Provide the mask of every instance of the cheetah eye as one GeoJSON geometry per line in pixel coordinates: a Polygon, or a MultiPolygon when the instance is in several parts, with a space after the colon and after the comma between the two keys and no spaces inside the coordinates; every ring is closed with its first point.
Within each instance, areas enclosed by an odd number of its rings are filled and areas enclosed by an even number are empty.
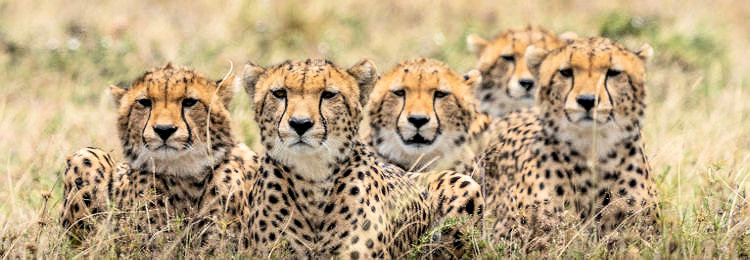
{"type": "Polygon", "coordinates": [[[405,91],[402,89],[400,90],[396,90],[392,91],[393,94],[399,97],[403,97],[405,95],[405,91]]]}
{"type": "Polygon", "coordinates": [[[195,104],[199,101],[193,98],[184,98],[182,102],[182,106],[188,108],[186,107],[191,107],[195,105],[195,104]]]}
{"type": "Polygon", "coordinates": [[[606,74],[607,77],[614,77],[619,75],[623,72],[622,71],[610,69],[609,68],[606,74]]]}
{"type": "Polygon", "coordinates": [[[144,99],[138,99],[137,102],[141,105],[145,107],[150,107],[152,103],[150,99],[142,98],[144,99]]]}
{"type": "Polygon", "coordinates": [[[436,98],[442,98],[450,94],[449,92],[438,90],[436,90],[434,94],[436,98]]]}
{"type": "Polygon", "coordinates": [[[323,91],[321,95],[322,98],[325,99],[330,99],[334,97],[338,94],[337,92],[327,91],[323,91]]]}
{"type": "Polygon", "coordinates": [[[500,57],[505,61],[510,62],[515,62],[515,57],[512,55],[504,55],[500,57]]]}
{"type": "Polygon", "coordinates": [[[285,89],[280,89],[272,91],[272,94],[277,98],[282,99],[286,98],[286,94],[287,94],[285,89]]]}
{"type": "Polygon", "coordinates": [[[573,76],[573,70],[570,68],[565,68],[567,69],[563,69],[559,70],[559,73],[564,77],[568,78],[573,76]]]}

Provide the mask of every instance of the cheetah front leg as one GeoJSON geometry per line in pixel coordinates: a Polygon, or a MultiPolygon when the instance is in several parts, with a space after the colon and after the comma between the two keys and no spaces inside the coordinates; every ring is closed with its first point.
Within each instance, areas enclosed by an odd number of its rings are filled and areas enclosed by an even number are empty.
{"type": "MultiPolygon", "coordinates": [[[[438,248],[447,248],[447,254],[455,257],[459,257],[465,253],[466,234],[480,227],[483,218],[484,206],[484,198],[481,192],[481,188],[477,182],[469,176],[453,171],[442,171],[434,178],[430,178],[428,173],[422,177],[418,177],[418,183],[421,183],[427,187],[427,199],[430,204],[433,215],[433,227],[441,229],[439,233],[435,234],[435,242],[439,243],[438,248]]],[[[443,250],[437,250],[444,255],[443,250]]]]}
{"type": "Polygon", "coordinates": [[[114,167],[115,163],[108,154],[100,149],[90,147],[79,150],[67,158],[66,169],[63,178],[63,205],[61,217],[61,221],[64,228],[70,230],[72,234],[79,237],[84,234],[92,228],[94,220],[98,214],[106,211],[110,200],[109,193],[112,186],[114,167]]]}
{"type": "Polygon", "coordinates": [[[232,245],[238,245],[242,234],[242,215],[248,206],[247,196],[250,178],[257,169],[257,156],[244,145],[237,145],[224,163],[213,170],[213,175],[207,182],[206,187],[199,206],[199,224],[201,237],[200,241],[208,251],[217,250],[213,246],[224,244],[219,242],[228,242],[232,245]]]}

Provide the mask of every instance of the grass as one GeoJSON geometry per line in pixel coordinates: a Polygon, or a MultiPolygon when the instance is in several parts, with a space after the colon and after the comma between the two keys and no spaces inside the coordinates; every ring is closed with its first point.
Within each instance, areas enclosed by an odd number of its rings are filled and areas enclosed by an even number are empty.
{"type": "MultiPolygon", "coordinates": [[[[60,178],[66,156],[78,148],[94,144],[122,158],[115,134],[115,108],[105,89],[108,84],[124,85],[148,68],[171,61],[191,66],[215,79],[227,72],[231,60],[236,66],[250,60],[266,66],[287,59],[328,58],[345,67],[364,57],[373,59],[382,71],[406,58],[425,56],[442,59],[458,71],[469,70],[477,60],[466,49],[464,37],[473,32],[488,37],[508,28],[535,23],[558,32],[572,30],[583,36],[605,35],[636,49],[644,41],[655,47],[655,57],[648,67],[649,104],[644,128],[647,154],[658,177],[661,237],[640,241],[613,248],[574,232],[562,235],[548,253],[553,256],[587,258],[612,255],[663,258],[733,258],[750,256],[750,211],[746,202],[750,165],[750,90],[747,86],[750,64],[747,18],[750,14],[750,4],[742,1],[720,0],[707,5],[700,1],[684,0],[615,2],[567,1],[428,1],[329,2],[315,0],[302,3],[267,1],[152,1],[148,3],[116,1],[21,1],[0,0],[0,223],[0,255],[28,257],[67,257],[87,254],[116,256],[106,237],[94,245],[73,249],[57,223],[62,196],[60,178]]],[[[234,134],[252,147],[259,142],[246,94],[238,92],[233,100],[234,134]]],[[[516,248],[483,240],[481,230],[471,244],[483,257],[529,257],[516,248]]],[[[131,250],[123,257],[148,255],[147,250],[131,250]]],[[[188,250],[176,249],[173,254],[188,254],[188,250]]]]}

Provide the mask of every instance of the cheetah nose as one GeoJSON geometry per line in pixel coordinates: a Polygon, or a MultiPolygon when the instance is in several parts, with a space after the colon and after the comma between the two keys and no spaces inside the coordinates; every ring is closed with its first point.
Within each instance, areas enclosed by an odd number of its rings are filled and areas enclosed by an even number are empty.
{"type": "Polygon", "coordinates": [[[576,102],[587,111],[589,111],[594,107],[595,103],[595,97],[596,96],[587,94],[588,95],[580,95],[576,98],[576,102]]]}
{"type": "Polygon", "coordinates": [[[298,135],[301,136],[308,130],[312,127],[314,123],[308,118],[296,118],[292,117],[288,122],[289,126],[293,128],[298,135]]]}
{"type": "Polygon", "coordinates": [[[166,141],[170,136],[176,132],[177,128],[173,125],[156,125],[152,128],[162,140],[166,141]]]}
{"type": "Polygon", "coordinates": [[[529,91],[534,87],[534,83],[535,83],[533,79],[524,78],[519,80],[519,84],[527,91],[529,91]]]}
{"type": "Polygon", "coordinates": [[[427,116],[421,115],[412,115],[407,118],[407,119],[411,124],[417,128],[419,128],[429,122],[429,118],[427,116]]]}

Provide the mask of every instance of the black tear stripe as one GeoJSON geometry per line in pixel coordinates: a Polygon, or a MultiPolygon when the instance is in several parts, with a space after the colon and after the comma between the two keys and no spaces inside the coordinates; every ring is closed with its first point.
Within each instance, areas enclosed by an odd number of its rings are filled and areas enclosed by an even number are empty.
{"type": "Polygon", "coordinates": [[[279,137],[280,141],[283,141],[283,138],[280,133],[280,125],[284,117],[287,110],[288,100],[288,94],[287,97],[284,98],[284,108],[282,113],[278,120],[276,129],[278,137],[279,137]]]}
{"type": "MultiPolygon", "coordinates": [[[[436,105],[436,99],[437,99],[433,94],[433,112],[435,115],[436,120],[437,122],[437,126],[436,130],[435,135],[432,139],[433,141],[437,139],[440,136],[441,132],[441,123],[439,114],[437,113],[435,103],[436,105]]],[[[453,95],[454,97],[455,99],[455,95],[453,95]]]]}
{"type": "MultiPolygon", "coordinates": [[[[190,125],[186,119],[185,114],[185,110],[188,109],[183,107],[181,110],[181,117],[186,127],[188,134],[188,139],[186,145],[187,146],[188,146],[192,145],[193,141],[192,140],[192,130],[190,126],[190,125]]],[[[205,106],[205,104],[201,101],[198,102],[205,106]]],[[[210,114],[207,115],[210,117],[210,114]]],[[[207,107],[206,110],[208,111],[207,107]]]]}
{"type": "Polygon", "coordinates": [[[145,130],[148,125],[150,120],[150,116],[152,111],[152,109],[150,106],[148,109],[148,116],[146,121],[143,126],[141,134],[142,144],[145,145],[146,145],[145,136],[145,130]]]}
{"type": "Polygon", "coordinates": [[[406,100],[406,95],[403,96],[399,98],[402,99],[402,106],[396,118],[394,123],[396,127],[396,132],[399,137],[403,140],[404,140],[404,137],[402,136],[398,122],[402,113],[405,108],[406,100]]]}
{"type": "MultiPolygon", "coordinates": [[[[604,87],[609,99],[610,105],[612,105],[613,111],[614,109],[615,104],[614,104],[612,96],[608,88],[608,81],[609,77],[608,73],[605,72],[605,78],[604,87]]],[[[611,53],[609,57],[610,67],[612,63],[612,58],[611,53]]]]}
{"type": "Polygon", "coordinates": [[[565,103],[566,103],[569,96],[569,95],[575,87],[575,73],[573,73],[570,78],[571,82],[571,86],[568,91],[567,91],[563,100],[562,101],[562,111],[565,115],[568,120],[568,121],[573,122],[565,109],[565,103]]]}
{"type": "MultiPolygon", "coordinates": [[[[321,140],[321,144],[326,141],[328,136],[326,135],[328,134],[327,129],[327,121],[324,115],[323,116],[322,106],[323,100],[322,95],[320,99],[319,98],[318,112],[321,119],[321,122],[324,129],[324,135],[322,139],[321,140]]],[[[347,108],[348,110],[348,105],[347,108]]]]}

